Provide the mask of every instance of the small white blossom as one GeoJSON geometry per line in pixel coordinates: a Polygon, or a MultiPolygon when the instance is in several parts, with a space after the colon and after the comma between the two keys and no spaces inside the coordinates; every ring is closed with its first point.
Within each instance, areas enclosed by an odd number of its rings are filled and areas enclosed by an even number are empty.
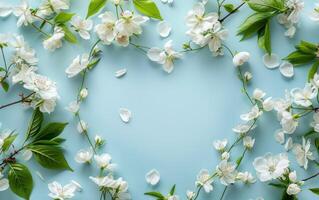
{"type": "Polygon", "coordinates": [[[102,169],[113,170],[115,166],[114,164],[111,164],[111,159],[112,159],[110,155],[106,153],[99,155],[94,155],[94,159],[98,167],[102,169]]]}
{"type": "Polygon", "coordinates": [[[71,183],[64,186],[63,186],[59,183],[55,181],[53,182],[48,184],[48,187],[50,191],[49,196],[50,197],[54,199],[64,200],[66,199],[70,199],[74,197],[74,194],[77,189],[77,187],[73,184],[71,183]]]}
{"type": "Polygon", "coordinates": [[[69,103],[69,104],[65,109],[73,114],[77,114],[80,108],[80,103],[77,102],[77,101],[73,101],[69,103]]]}
{"type": "Polygon", "coordinates": [[[88,89],[86,88],[82,88],[80,92],[80,97],[82,100],[86,98],[87,98],[88,94],[88,89]]]}
{"type": "Polygon", "coordinates": [[[236,54],[233,58],[233,62],[234,66],[241,66],[245,63],[250,59],[250,53],[246,52],[240,52],[236,54]]]}
{"type": "Polygon", "coordinates": [[[213,185],[212,187],[213,179],[212,180],[211,176],[208,170],[204,169],[202,169],[197,176],[197,179],[195,183],[196,186],[202,186],[204,190],[207,193],[211,193],[209,192],[213,191],[213,185]]]}
{"type": "Polygon", "coordinates": [[[283,153],[276,155],[272,155],[271,153],[267,153],[266,155],[262,157],[258,157],[254,160],[253,165],[257,173],[257,177],[261,180],[260,181],[264,182],[281,177],[289,166],[289,161],[287,155],[283,153]]]}
{"type": "Polygon", "coordinates": [[[260,89],[258,88],[256,88],[253,92],[253,98],[257,100],[262,101],[262,100],[266,95],[266,93],[260,89]]]}
{"type": "Polygon", "coordinates": [[[82,56],[78,55],[72,62],[71,64],[65,71],[68,76],[68,78],[71,78],[77,75],[88,67],[89,61],[89,55],[87,54],[83,54],[82,56]]]}
{"type": "Polygon", "coordinates": [[[149,19],[149,18],[144,16],[136,15],[133,12],[126,10],[120,14],[122,15],[118,21],[116,21],[115,27],[118,32],[122,35],[131,36],[134,34],[136,34],[138,35],[142,33],[142,30],[141,25],[148,21],[149,19]]]}
{"type": "Polygon", "coordinates": [[[241,181],[246,184],[251,184],[256,182],[256,180],[251,173],[247,172],[239,172],[237,175],[236,179],[240,180],[241,181]]]}
{"type": "Polygon", "coordinates": [[[93,24],[92,20],[86,19],[82,19],[78,16],[76,16],[72,18],[70,23],[83,39],[88,40],[90,39],[90,35],[89,31],[92,29],[93,25],[93,24]]]}
{"type": "Polygon", "coordinates": [[[310,140],[306,140],[304,137],[302,140],[302,144],[294,144],[293,151],[294,155],[295,154],[298,164],[303,167],[307,170],[308,166],[308,159],[310,160],[314,160],[314,158],[313,154],[310,150],[311,145],[310,140]]]}
{"type": "Polygon", "coordinates": [[[257,105],[255,105],[251,110],[251,111],[245,114],[240,115],[240,118],[244,121],[249,121],[253,120],[257,118],[261,115],[262,115],[263,112],[260,110],[259,109],[257,105]]]}
{"type": "Polygon", "coordinates": [[[17,17],[18,17],[17,26],[20,27],[22,25],[28,26],[27,25],[34,22],[34,17],[33,17],[29,6],[27,0],[22,0],[20,5],[14,8],[13,10],[13,14],[17,17]]]}
{"type": "Polygon", "coordinates": [[[88,126],[86,122],[82,120],[79,122],[78,121],[77,130],[80,134],[81,133],[86,133],[86,132],[88,128],[88,126]]]}
{"type": "Polygon", "coordinates": [[[290,195],[296,195],[301,192],[301,189],[299,185],[294,183],[291,184],[290,183],[287,189],[287,194],[290,195]]]}
{"type": "Polygon", "coordinates": [[[53,35],[47,39],[43,41],[43,44],[44,48],[50,51],[53,51],[57,49],[62,47],[62,39],[64,38],[65,34],[61,27],[55,27],[53,35]]]}
{"type": "Polygon", "coordinates": [[[237,174],[236,170],[236,166],[229,162],[225,160],[222,160],[216,168],[216,172],[220,179],[221,184],[226,185],[226,186],[230,184],[235,183],[235,181],[237,174]]]}
{"type": "Polygon", "coordinates": [[[213,142],[213,145],[216,150],[220,151],[224,151],[227,145],[228,141],[227,139],[222,139],[224,140],[217,140],[213,142]]]}
{"type": "Polygon", "coordinates": [[[75,160],[76,162],[81,164],[86,163],[90,163],[93,156],[93,152],[92,149],[82,149],[78,151],[75,157],[75,160]]]}
{"type": "Polygon", "coordinates": [[[243,138],[243,143],[244,147],[246,147],[248,149],[252,149],[254,145],[255,141],[256,140],[250,137],[251,136],[247,136],[243,138]]]}

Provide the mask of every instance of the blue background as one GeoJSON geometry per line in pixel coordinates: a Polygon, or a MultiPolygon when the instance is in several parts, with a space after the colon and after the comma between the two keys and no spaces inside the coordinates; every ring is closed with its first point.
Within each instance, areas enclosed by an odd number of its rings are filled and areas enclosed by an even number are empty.
{"type": "MultiPolygon", "coordinates": [[[[153,189],[167,193],[173,184],[177,184],[177,192],[184,200],[186,190],[193,189],[197,173],[203,168],[214,169],[219,160],[218,155],[212,147],[212,142],[217,139],[227,138],[231,142],[235,140],[235,134],[230,129],[240,122],[239,115],[251,109],[249,102],[240,91],[241,86],[229,55],[216,58],[212,57],[208,49],[183,55],[183,59],[176,62],[174,72],[169,75],[162,71],[161,66],[150,62],[146,57],[133,47],[125,48],[114,46],[103,46],[103,60],[89,75],[87,82],[89,90],[89,97],[82,106],[82,118],[89,123],[89,131],[92,137],[96,134],[100,134],[108,141],[104,150],[112,155],[114,163],[119,164],[115,173],[128,181],[130,192],[135,200],[150,199],[142,194],[153,189]],[[156,168],[161,174],[160,184],[154,188],[147,185],[144,176],[151,168],[156,168]],[[125,124],[119,119],[118,111],[119,107],[128,107],[134,115],[130,124],[125,124]],[[114,72],[121,68],[128,68],[128,74],[120,79],[114,78],[114,72]]],[[[88,52],[94,40],[89,42],[82,40],[76,45],[64,43],[63,48],[51,53],[43,49],[41,41],[43,37],[30,27],[16,28],[16,17],[0,19],[1,33],[18,33],[23,35],[32,48],[36,49],[39,60],[39,72],[48,76],[57,82],[61,98],[55,112],[49,116],[52,121],[66,121],[71,122],[62,135],[68,140],[64,144],[67,158],[75,172],[53,172],[42,168],[32,160],[27,164],[32,168],[35,186],[31,199],[37,200],[48,199],[47,183],[57,180],[65,185],[72,179],[81,183],[84,188],[83,192],[76,193],[76,200],[99,199],[98,189],[87,177],[99,174],[95,166],[84,166],[74,162],[74,156],[78,150],[88,146],[86,139],[77,133],[75,118],[63,108],[74,99],[81,78],[68,79],[64,71],[77,55],[88,52]],[[44,175],[46,182],[41,181],[34,171],[39,171],[44,175]]],[[[240,43],[236,33],[236,28],[251,12],[245,5],[241,10],[223,23],[231,33],[225,44],[234,50],[251,52],[251,61],[243,68],[252,72],[254,77],[249,90],[258,87],[266,91],[269,96],[283,97],[285,88],[304,87],[308,67],[295,68],[295,78],[290,80],[283,78],[278,69],[268,70],[263,66],[261,58],[264,53],[257,47],[256,37],[240,43]]],[[[313,2],[307,2],[295,39],[289,39],[284,36],[285,29],[274,20],[271,27],[273,49],[281,58],[293,50],[293,46],[301,39],[318,42],[319,25],[309,20],[308,15],[313,6],[313,2]]],[[[253,152],[248,153],[240,169],[249,171],[255,174],[251,163],[255,157],[263,155],[267,152],[279,153],[284,151],[283,147],[275,142],[273,135],[279,126],[274,113],[267,113],[262,118],[255,132],[256,142],[253,152]]],[[[171,36],[177,49],[181,49],[182,44],[190,39],[185,35],[186,28],[184,18],[196,0],[183,1],[175,0],[174,5],[170,7],[157,1],[163,17],[170,22],[173,28],[171,36]]],[[[263,183],[258,182],[250,186],[239,184],[230,187],[224,199],[243,200],[262,196],[267,200],[280,198],[281,192],[263,183]]],[[[21,140],[27,127],[29,117],[32,113],[31,109],[24,109],[20,104],[0,111],[0,120],[5,128],[16,129],[21,140]]],[[[161,39],[156,31],[156,21],[151,21],[144,28],[143,34],[135,43],[151,46],[161,46],[169,39],[161,39]]],[[[0,92],[0,105],[17,99],[22,86],[16,85],[7,93],[0,92]]],[[[72,1],[72,10],[81,16],[85,17],[88,1],[72,1]]],[[[219,199],[223,187],[219,182],[214,184],[215,190],[209,195],[203,194],[199,199],[219,199]]],[[[290,155],[301,179],[315,172],[313,165],[307,173],[295,164],[295,159],[290,155]]],[[[0,199],[8,200],[19,199],[10,191],[0,193],[0,199]]],[[[306,190],[299,195],[302,200],[318,198],[306,190]]],[[[213,11],[216,7],[215,2],[209,4],[208,8],[213,11]]],[[[233,154],[233,158],[243,150],[240,146],[233,154]]],[[[12,2],[2,0],[1,3],[12,2]]],[[[108,9],[114,10],[109,4],[108,9]]],[[[305,188],[316,185],[306,185],[305,188]]]]}

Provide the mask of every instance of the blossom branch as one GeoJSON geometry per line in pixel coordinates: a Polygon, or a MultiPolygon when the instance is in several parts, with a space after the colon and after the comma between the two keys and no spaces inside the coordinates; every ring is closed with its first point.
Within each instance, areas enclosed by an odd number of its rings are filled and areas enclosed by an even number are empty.
{"type": "Polygon", "coordinates": [[[227,19],[229,17],[240,9],[246,2],[245,1],[243,2],[233,10],[230,12],[224,17],[219,20],[221,23],[227,19]]]}
{"type": "Polygon", "coordinates": [[[7,104],[0,106],[0,109],[3,109],[10,106],[21,103],[29,103],[32,101],[29,99],[33,94],[34,96],[35,92],[32,92],[32,93],[24,97],[22,93],[20,96],[21,96],[21,99],[7,104]]]}

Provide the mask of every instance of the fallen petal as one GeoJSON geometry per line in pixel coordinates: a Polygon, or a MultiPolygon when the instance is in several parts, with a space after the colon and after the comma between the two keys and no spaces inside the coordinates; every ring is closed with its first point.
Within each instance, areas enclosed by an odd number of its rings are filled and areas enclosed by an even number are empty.
{"type": "Polygon", "coordinates": [[[164,38],[168,37],[172,29],[170,24],[168,22],[164,21],[160,21],[157,26],[157,30],[160,36],[164,38]]]}
{"type": "Polygon", "coordinates": [[[131,115],[131,111],[125,108],[120,108],[119,112],[120,114],[120,116],[123,122],[128,123],[130,121],[132,113],[131,115]]]}
{"type": "Polygon", "coordinates": [[[127,73],[127,69],[123,68],[125,69],[121,69],[115,72],[115,76],[116,78],[120,78],[126,74],[127,73]]]}
{"type": "Polygon", "coordinates": [[[280,65],[279,69],[282,75],[288,78],[290,78],[294,76],[294,68],[292,64],[288,62],[284,62],[280,65]]]}
{"type": "Polygon", "coordinates": [[[267,54],[266,53],[263,57],[263,62],[266,67],[270,69],[272,69],[278,67],[280,65],[279,61],[279,57],[275,54],[272,53],[271,55],[267,54]]]}

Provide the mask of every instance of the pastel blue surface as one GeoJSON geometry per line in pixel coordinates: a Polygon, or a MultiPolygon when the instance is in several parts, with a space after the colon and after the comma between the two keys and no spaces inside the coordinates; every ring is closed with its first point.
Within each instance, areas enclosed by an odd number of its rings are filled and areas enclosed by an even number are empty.
{"type": "MultiPolygon", "coordinates": [[[[193,189],[197,173],[203,168],[213,170],[218,162],[218,155],[212,147],[212,140],[226,138],[230,141],[234,141],[235,135],[230,129],[240,122],[239,115],[250,109],[248,99],[240,92],[241,86],[229,55],[218,58],[212,57],[208,49],[184,55],[181,61],[176,62],[174,72],[169,75],[162,71],[160,66],[149,61],[146,57],[133,47],[125,48],[114,46],[104,46],[103,51],[103,59],[96,69],[90,73],[87,82],[89,90],[89,97],[82,106],[82,118],[88,122],[91,135],[100,134],[108,140],[104,150],[112,155],[114,161],[118,166],[115,174],[128,181],[130,192],[134,200],[150,199],[142,193],[155,189],[166,193],[173,184],[177,184],[177,192],[184,200],[186,190],[193,189]],[[144,176],[151,168],[156,168],[161,174],[161,181],[158,187],[152,188],[146,184],[144,176]],[[119,118],[118,111],[120,107],[129,108],[133,114],[132,122],[125,124],[119,118]],[[128,69],[127,75],[120,79],[114,78],[114,71],[124,67],[128,69]]],[[[39,71],[57,82],[61,98],[55,112],[49,116],[53,120],[71,122],[62,135],[68,140],[64,144],[67,158],[75,172],[53,172],[42,168],[32,160],[28,164],[32,169],[36,186],[32,194],[31,200],[40,200],[49,199],[47,184],[56,180],[66,185],[70,180],[77,180],[84,188],[83,192],[77,193],[75,199],[80,200],[99,199],[97,187],[87,178],[92,175],[97,175],[98,171],[94,167],[79,165],[74,160],[74,156],[79,149],[88,147],[86,140],[76,132],[76,120],[64,108],[70,101],[74,100],[80,80],[79,78],[67,79],[65,69],[78,54],[87,52],[94,41],[89,42],[82,40],[76,45],[64,44],[62,48],[53,53],[44,50],[41,43],[41,36],[31,28],[16,28],[16,20],[14,16],[0,20],[1,33],[18,33],[23,35],[32,48],[36,49],[39,60],[39,71]],[[40,180],[35,171],[41,172],[45,178],[45,182],[40,180]]],[[[257,87],[266,91],[270,96],[283,97],[285,88],[304,87],[308,67],[295,68],[295,77],[291,80],[284,79],[278,70],[269,70],[264,67],[261,59],[263,52],[257,48],[256,37],[240,43],[236,33],[236,28],[251,12],[245,5],[240,11],[224,22],[231,34],[226,42],[231,49],[251,52],[252,56],[249,66],[245,66],[245,70],[250,70],[254,76],[250,89],[257,87]]],[[[307,15],[314,4],[308,1],[295,38],[291,40],[284,36],[285,29],[276,22],[272,23],[273,51],[283,57],[293,50],[293,46],[301,39],[318,42],[319,25],[309,21],[307,15]]],[[[239,170],[247,170],[254,173],[252,162],[255,157],[263,155],[267,152],[279,153],[284,151],[283,147],[275,142],[273,135],[279,126],[274,113],[263,115],[255,132],[256,140],[254,151],[248,154],[239,170]]],[[[158,5],[164,18],[171,23],[173,29],[171,37],[177,49],[181,49],[182,44],[189,40],[185,34],[186,29],[184,18],[196,0],[188,1],[176,0],[172,7],[162,4],[158,1],[158,5]]],[[[262,183],[258,182],[250,186],[238,184],[230,187],[224,199],[245,200],[261,196],[268,200],[276,200],[281,195],[279,191],[262,183]]],[[[24,109],[20,105],[0,111],[0,121],[4,127],[14,129],[21,134],[18,136],[22,139],[31,113],[31,109],[24,109]]],[[[144,29],[144,33],[135,43],[151,46],[162,46],[168,39],[160,39],[156,31],[156,21],[151,21],[144,29]]],[[[16,100],[22,86],[14,86],[8,94],[0,92],[0,104],[16,100]]],[[[72,10],[81,15],[85,15],[88,1],[72,1],[72,10]]],[[[216,182],[214,191],[209,195],[202,194],[200,199],[219,199],[223,187],[216,182]]],[[[0,193],[0,200],[13,200],[18,199],[10,190],[0,193]]],[[[313,165],[307,173],[294,163],[301,177],[306,177],[314,173],[313,165]]],[[[318,198],[305,190],[299,197],[303,200],[308,200],[318,198]]],[[[232,156],[238,155],[243,151],[239,147],[232,156]]],[[[215,9],[215,2],[208,4],[211,10],[215,9]]],[[[12,2],[2,0],[1,3],[12,2]]]]}

